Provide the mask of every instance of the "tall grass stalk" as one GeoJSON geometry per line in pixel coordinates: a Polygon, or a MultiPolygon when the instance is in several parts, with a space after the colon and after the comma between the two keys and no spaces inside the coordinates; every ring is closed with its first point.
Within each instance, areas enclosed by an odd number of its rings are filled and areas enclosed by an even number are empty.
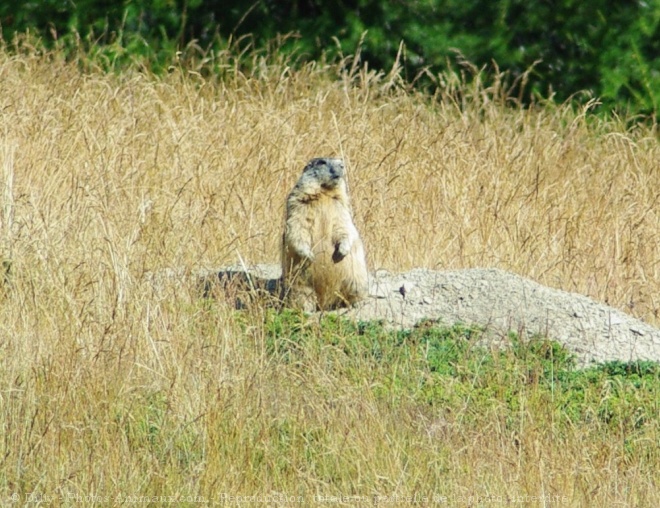
{"type": "Polygon", "coordinates": [[[487,367],[440,376],[401,345],[391,348],[388,363],[377,360],[393,339],[384,334],[375,345],[354,345],[356,331],[322,328],[311,319],[279,335],[290,342],[302,329],[313,332],[292,356],[274,352],[268,311],[258,306],[239,314],[224,301],[203,302],[190,275],[200,268],[278,261],[284,199],[309,157],[338,154],[347,160],[357,226],[363,234],[371,269],[499,267],[564,290],[581,292],[658,325],[660,321],[660,148],[655,127],[627,128],[625,120],[601,120],[563,104],[518,108],[498,84],[466,85],[458,75],[443,76],[445,91],[432,98],[410,91],[396,73],[374,73],[356,59],[339,64],[309,64],[295,68],[277,56],[260,53],[204,55],[157,77],[135,70],[109,75],[51,52],[24,47],[19,51],[0,50],[0,127],[3,176],[2,257],[11,258],[11,276],[0,293],[0,494],[3,498],[68,504],[81,500],[120,504],[129,496],[194,496],[221,503],[232,495],[271,495],[273,504],[292,505],[291,496],[368,496],[445,495],[451,504],[472,495],[527,499],[533,507],[548,502],[544,496],[563,496],[570,505],[658,505],[658,417],[617,423],[607,381],[585,391],[586,414],[569,418],[558,405],[558,386],[549,399],[519,363],[505,363],[497,375],[487,367]],[[168,269],[179,275],[156,285],[152,276],[168,269]],[[481,392],[486,374],[493,394],[481,392]],[[608,421],[597,409],[613,411],[608,421]]]}

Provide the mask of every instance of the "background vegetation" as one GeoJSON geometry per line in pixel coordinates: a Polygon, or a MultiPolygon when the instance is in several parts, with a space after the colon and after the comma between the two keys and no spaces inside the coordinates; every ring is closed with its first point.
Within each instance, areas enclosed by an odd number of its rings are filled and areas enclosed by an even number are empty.
{"type": "Polygon", "coordinates": [[[193,45],[208,51],[223,48],[228,40],[240,39],[259,48],[267,46],[281,34],[292,34],[277,50],[296,54],[301,62],[354,53],[360,45],[364,62],[376,69],[390,70],[403,48],[399,61],[404,67],[407,80],[434,90],[448,66],[459,68],[465,60],[496,75],[498,68],[518,77],[533,68],[526,76],[527,86],[519,90],[520,98],[528,102],[539,95],[563,101],[570,97],[585,102],[592,97],[600,98],[609,112],[610,108],[656,116],[660,102],[660,0],[617,2],[602,0],[582,2],[572,0],[529,2],[514,0],[433,0],[419,1],[347,0],[320,1],[314,0],[257,1],[252,3],[236,0],[140,0],[117,2],[94,0],[32,2],[23,0],[0,4],[0,20],[5,41],[30,30],[42,36],[49,45],[57,42],[67,48],[96,47],[107,56],[106,64],[116,66],[135,59],[155,70],[169,67],[172,55],[193,45]]]}
{"type": "Polygon", "coordinates": [[[523,108],[506,93],[512,83],[502,74],[485,84],[479,75],[442,74],[435,97],[410,90],[401,73],[376,73],[351,56],[338,64],[290,62],[281,55],[229,46],[156,75],[143,66],[125,66],[122,73],[106,73],[107,50],[49,50],[23,39],[13,49],[0,48],[0,254],[9,270],[0,292],[0,495],[3,504],[160,504],[172,500],[235,505],[228,496],[269,496],[270,505],[314,505],[314,496],[349,498],[346,504],[381,505],[415,496],[455,507],[515,502],[527,505],[660,506],[660,375],[657,364],[612,364],[576,372],[567,353],[548,340],[511,336],[509,350],[478,348],[479,330],[426,326],[396,334],[375,325],[273,312],[259,302],[238,313],[230,301],[205,301],[194,278],[196,270],[235,263],[278,262],[284,199],[309,157],[336,154],[346,158],[358,228],[362,231],[371,269],[500,267],[565,290],[581,292],[660,325],[660,240],[660,151],[654,126],[590,116],[591,105],[548,104],[523,108]]]}

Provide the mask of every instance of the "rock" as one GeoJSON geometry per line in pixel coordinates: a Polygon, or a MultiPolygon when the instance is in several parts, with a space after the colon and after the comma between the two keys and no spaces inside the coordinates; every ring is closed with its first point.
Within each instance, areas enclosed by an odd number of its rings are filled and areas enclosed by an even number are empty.
{"type": "MultiPolygon", "coordinates": [[[[401,275],[380,270],[372,274],[370,297],[353,308],[335,311],[344,316],[362,321],[381,320],[391,327],[410,328],[423,319],[431,319],[448,324],[459,323],[484,327],[486,339],[495,344],[506,341],[509,330],[519,333],[526,339],[538,334],[556,340],[576,355],[579,365],[584,366],[594,362],[647,360],[660,361],[660,330],[618,310],[581,295],[550,288],[511,273],[496,269],[473,269],[441,272],[422,269],[415,269],[401,275]],[[402,300],[415,305],[401,305],[402,300]]],[[[246,277],[243,268],[234,267],[207,273],[202,277],[201,289],[208,295],[219,284],[225,292],[228,288],[237,287],[243,291],[257,291],[276,297],[279,278],[279,268],[275,265],[259,265],[248,269],[250,276],[246,277]]]]}
{"type": "Polygon", "coordinates": [[[412,292],[415,287],[414,283],[410,281],[404,281],[402,285],[399,288],[399,293],[402,295],[404,299],[412,292]]]}
{"type": "Polygon", "coordinates": [[[380,299],[384,299],[389,297],[391,292],[392,292],[392,288],[386,283],[381,282],[381,283],[376,282],[372,282],[371,284],[369,293],[371,297],[380,299]]]}

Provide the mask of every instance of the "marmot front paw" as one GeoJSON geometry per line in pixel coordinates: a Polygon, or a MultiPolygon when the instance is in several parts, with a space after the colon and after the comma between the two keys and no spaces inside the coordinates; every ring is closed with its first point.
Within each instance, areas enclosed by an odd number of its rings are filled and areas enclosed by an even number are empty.
{"type": "Polygon", "coordinates": [[[349,254],[349,253],[351,249],[351,242],[347,239],[340,241],[336,246],[336,251],[340,254],[342,258],[349,254]]]}
{"type": "Polygon", "coordinates": [[[335,245],[335,249],[332,256],[333,261],[336,263],[340,262],[343,259],[350,253],[350,249],[351,247],[347,240],[340,242],[335,245]]]}
{"type": "Polygon", "coordinates": [[[304,248],[299,251],[299,255],[303,258],[310,261],[313,261],[315,256],[314,255],[313,251],[309,248],[304,248]]]}

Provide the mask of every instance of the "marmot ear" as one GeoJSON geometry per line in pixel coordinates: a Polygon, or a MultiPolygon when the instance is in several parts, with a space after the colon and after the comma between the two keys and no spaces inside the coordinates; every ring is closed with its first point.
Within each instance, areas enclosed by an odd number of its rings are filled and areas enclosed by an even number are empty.
{"type": "Polygon", "coordinates": [[[315,168],[319,166],[324,166],[328,164],[328,163],[324,158],[320,157],[315,157],[314,159],[310,160],[307,164],[307,165],[303,171],[307,171],[309,169],[315,168]]]}
{"type": "Polygon", "coordinates": [[[303,170],[303,173],[314,167],[316,159],[312,159],[306,164],[303,170]]]}

